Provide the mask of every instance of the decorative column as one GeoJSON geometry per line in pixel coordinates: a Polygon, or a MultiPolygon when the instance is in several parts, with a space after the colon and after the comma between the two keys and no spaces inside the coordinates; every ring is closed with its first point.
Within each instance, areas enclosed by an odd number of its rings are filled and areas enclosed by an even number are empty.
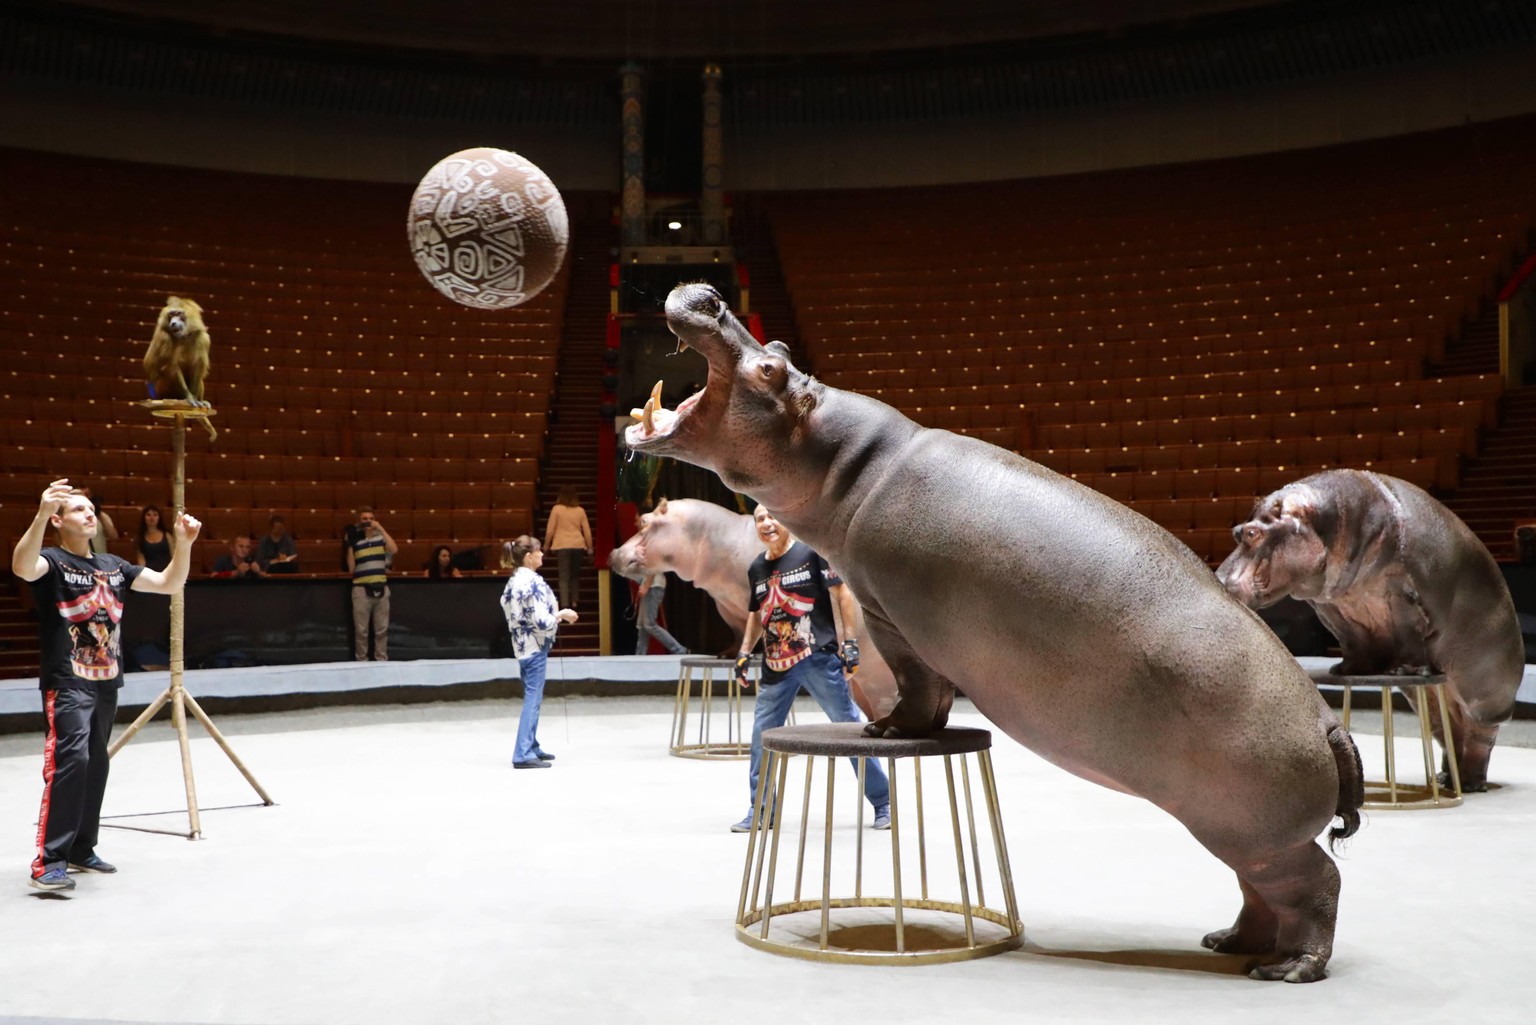
{"type": "Polygon", "coordinates": [[[621,222],[621,237],[623,246],[643,246],[646,242],[644,169],[644,126],[642,101],[643,71],[637,64],[630,62],[621,67],[622,128],[623,140],[621,222]]]}
{"type": "Polygon", "coordinates": [[[716,63],[708,63],[704,69],[702,157],[703,167],[701,205],[703,228],[703,242],[708,245],[723,245],[726,240],[726,231],[722,181],[723,139],[721,112],[721,69],[716,63]]]}

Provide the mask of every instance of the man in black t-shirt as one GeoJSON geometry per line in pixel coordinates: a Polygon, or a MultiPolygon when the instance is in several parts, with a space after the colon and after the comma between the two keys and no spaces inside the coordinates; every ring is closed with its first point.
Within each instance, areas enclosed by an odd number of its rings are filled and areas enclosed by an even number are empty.
{"type": "Polygon", "coordinates": [[[120,626],[127,589],[163,594],[178,592],[187,577],[191,546],[202,524],[184,513],[175,522],[171,562],[163,572],[140,567],[111,554],[93,552],[91,542],[100,528],[90,498],[61,479],[47,486],[34,521],[15,546],[11,566],[17,577],[30,583],[38,613],[41,654],[40,684],[46,723],[43,795],[37,831],[37,854],[31,868],[31,886],[47,892],[75,889],[69,870],[111,874],[116,868],[96,855],[100,811],[109,769],[107,745],[121,685],[120,626]],[[41,543],[50,524],[59,532],[59,547],[43,548],[41,543]]]}
{"type": "MultiPolygon", "coordinates": [[[[860,722],[844,673],[855,671],[858,661],[857,638],[838,635],[840,622],[833,612],[833,601],[838,603],[842,624],[856,622],[856,601],[827,561],[803,542],[795,540],[765,507],[758,505],[753,522],[767,550],[749,566],[749,614],[737,664],[737,677],[746,683],[746,665],[759,637],[765,642],[761,687],[755,703],[749,781],[751,799],[755,801],[762,757],[762,730],[783,726],[798,690],[804,686],[834,722],[860,722]]],[[[889,829],[889,781],[877,761],[866,759],[865,794],[874,808],[873,828],[889,829]]],[[[745,819],[732,825],[733,832],[748,832],[752,825],[750,810],[745,819]]]]}

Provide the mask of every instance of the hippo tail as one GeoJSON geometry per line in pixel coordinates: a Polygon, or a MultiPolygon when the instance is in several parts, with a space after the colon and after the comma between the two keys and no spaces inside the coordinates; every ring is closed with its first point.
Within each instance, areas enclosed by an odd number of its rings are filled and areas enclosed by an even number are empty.
{"type": "Polygon", "coordinates": [[[1329,849],[1334,850],[1338,842],[1352,836],[1359,828],[1361,821],[1360,811],[1365,799],[1363,765],[1357,748],[1350,734],[1336,719],[1328,726],[1327,739],[1335,757],[1339,784],[1339,796],[1335,814],[1342,822],[1329,830],[1329,849]]]}

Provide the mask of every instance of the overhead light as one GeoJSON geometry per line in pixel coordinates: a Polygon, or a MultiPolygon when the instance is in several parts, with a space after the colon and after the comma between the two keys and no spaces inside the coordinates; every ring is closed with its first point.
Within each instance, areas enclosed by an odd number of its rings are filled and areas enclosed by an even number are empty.
{"type": "Polygon", "coordinates": [[[682,226],[681,221],[673,220],[667,223],[667,227],[671,230],[679,230],[682,226]]]}

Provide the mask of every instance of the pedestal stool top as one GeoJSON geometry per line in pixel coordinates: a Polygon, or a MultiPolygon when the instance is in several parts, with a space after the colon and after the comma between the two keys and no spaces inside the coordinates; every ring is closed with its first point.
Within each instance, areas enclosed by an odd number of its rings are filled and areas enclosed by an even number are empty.
{"type": "MultiPolygon", "coordinates": [[[[731,658],[694,655],[680,656],[679,663],[682,668],[722,669],[733,669],[735,665],[735,659],[731,658]]],[[[754,655],[749,665],[756,666],[760,664],[761,657],[754,655]]]]}
{"type": "Polygon", "coordinates": [[[989,730],[967,727],[948,727],[923,738],[883,738],[864,736],[864,723],[815,723],[774,728],[762,732],[762,744],[765,749],[790,754],[872,758],[908,758],[964,754],[988,750],[991,746],[991,734],[989,730]]]}
{"type": "Polygon", "coordinates": [[[1444,674],[1414,675],[1384,674],[1357,675],[1335,674],[1326,669],[1311,669],[1307,671],[1314,683],[1339,686],[1382,687],[1406,687],[1444,684],[1448,680],[1444,674]]]}

